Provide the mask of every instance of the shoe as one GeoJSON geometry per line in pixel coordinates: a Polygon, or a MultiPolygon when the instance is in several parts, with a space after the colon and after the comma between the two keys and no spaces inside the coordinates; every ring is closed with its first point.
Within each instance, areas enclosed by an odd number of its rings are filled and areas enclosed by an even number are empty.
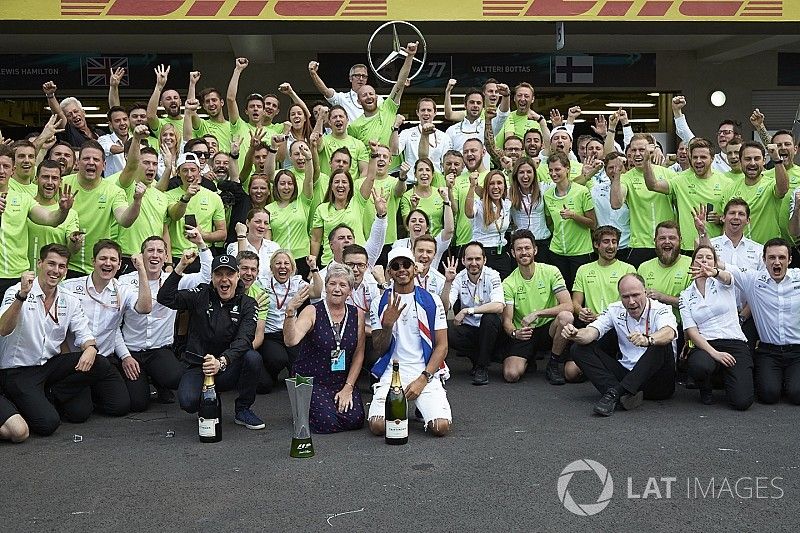
{"type": "Polygon", "coordinates": [[[686,389],[695,389],[699,388],[697,384],[691,376],[688,376],[685,385],[686,389]]]}
{"type": "Polygon", "coordinates": [[[415,408],[414,419],[415,421],[424,423],[426,421],[425,420],[418,408],[415,408]]]}
{"type": "Polygon", "coordinates": [[[546,368],[546,380],[552,385],[564,385],[566,382],[563,369],[559,361],[555,357],[551,357],[546,368]]]}
{"type": "Polygon", "coordinates": [[[624,409],[629,411],[634,409],[638,407],[642,404],[643,400],[643,391],[639,391],[635,394],[630,394],[626,393],[621,396],[619,402],[624,409]]]}
{"type": "Polygon", "coordinates": [[[700,399],[701,403],[705,405],[713,405],[715,402],[713,395],[712,389],[710,388],[707,389],[701,388],[699,389],[700,399]]]}
{"type": "Polygon", "coordinates": [[[486,385],[489,383],[488,372],[487,368],[483,367],[477,367],[474,375],[472,380],[472,384],[477,386],[486,385]]]}
{"type": "Polygon", "coordinates": [[[470,372],[470,376],[473,377],[475,376],[478,369],[478,368],[473,362],[470,372]]]}
{"type": "Polygon", "coordinates": [[[610,388],[595,405],[593,409],[594,413],[603,416],[611,416],[613,413],[619,400],[619,393],[615,388],[610,388]]]}
{"type": "Polygon", "coordinates": [[[265,424],[250,408],[245,408],[236,412],[234,422],[239,425],[242,425],[252,430],[259,430],[265,428],[265,424]]]}

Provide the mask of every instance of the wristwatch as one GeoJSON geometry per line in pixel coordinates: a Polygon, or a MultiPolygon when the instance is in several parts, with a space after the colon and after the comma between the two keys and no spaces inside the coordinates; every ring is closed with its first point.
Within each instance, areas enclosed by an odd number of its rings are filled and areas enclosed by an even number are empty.
{"type": "Polygon", "coordinates": [[[428,383],[432,382],[432,381],[434,378],[434,374],[431,373],[426,370],[423,370],[421,374],[426,378],[428,383]]]}
{"type": "Polygon", "coordinates": [[[515,329],[516,330],[512,330],[511,335],[512,338],[516,338],[516,336],[517,330],[515,329]]]}
{"type": "Polygon", "coordinates": [[[652,346],[654,345],[654,341],[653,337],[648,335],[647,338],[648,342],[648,346],[652,346]]]}
{"type": "Polygon", "coordinates": [[[220,366],[219,368],[219,372],[223,372],[226,370],[227,366],[227,359],[220,357],[218,359],[220,366]]]}
{"type": "Polygon", "coordinates": [[[17,291],[16,295],[15,293],[15,298],[19,301],[24,303],[25,302],[27,298],[26,297],[22,295],[20,291],[17,291]]]}

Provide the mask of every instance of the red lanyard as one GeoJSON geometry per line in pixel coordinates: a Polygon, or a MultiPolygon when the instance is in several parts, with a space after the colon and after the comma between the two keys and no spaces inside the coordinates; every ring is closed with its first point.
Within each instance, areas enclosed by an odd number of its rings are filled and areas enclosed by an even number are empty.
{"type": "MultiPolygon", "coordinates": [[[[87,276],[85,282],[85,287],[86,293],[91,299],[99,304],[104,307],[118,310],[121,309],[120,302],[120,296],[118,288],[115,279],[111,280],[113,286],[117,294],[117,301],[116,305],[109,305],[105,303],[91,295],[89,291],[88,282],[90,276],[87,276]]],[[[93,287],[93,288],[98,295],[101,294],[93,287]]]]}
{"type": "MultiPolygon", "coordinates": [[[[646,315],[645,326],[645,330],[644,335],[647,336],[649,335],[650,323],[650,304],[648,300],[648,304],[645,309],[646,315]]],[[[629,314],[626,310],[625,318],[625,322],[626,328],[630,335],[631,332],[628,325],[628,318],[629,314]]],[[[638,319],[637,322],[638,325],[638,319]]]]}
{"type": "Polygon", "coordinates": [[[424,282],[420,279],[419,274],[418,275],[417,273],[416,278],[418,285],[419,286],[426,290],[427,290],[427,287],[428,275],[425,276],[424,281],[424,282]]]}
{"type": "Polygon", "coordinates": [[[58,299],[57,288],[53,304],[56,310],[54,315],[51,310],[46,307],[44,295],[41,301],[46,315],[52,319],[55,324],[58,324],[59,322],[57,314],[58,312],[57,308],[58,306],[58,299]]]}
{"type": "Polygon", "coordinates": [[[290,292],[291,278],[287,281],[287,287],[286,292],[282,300],[278,296],[277,292],[274,285],[274,278],[271,278],[270,281],[272,292],[274,293],[276,300],[277,309],[281,309],[285,303],[288,297],[290,292]]]}
{"type": "Polygon", "coordinates": [[[367,306],[366,293],[366,288],[362,283],[362,298],[363,306],[356,302],[352,292],[348,298],[353,304],[355,306],[359,309],[365,312],[365,313],[369,311],[367,306]]]}

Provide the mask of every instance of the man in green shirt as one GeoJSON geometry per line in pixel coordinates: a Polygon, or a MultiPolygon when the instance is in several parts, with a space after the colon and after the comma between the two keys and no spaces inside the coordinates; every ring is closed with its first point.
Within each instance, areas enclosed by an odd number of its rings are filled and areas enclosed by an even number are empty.
{"type": "Polygon", "coordinates": [[[12,146],[14,163],[13,170],[13,174],[8,184],[11,189],[16,191],[28,193],[31,196],[36,195],[37,187],[34,181],[36,170],[36,149],[32,142],[25,140],[18,140],[12,146]]]}
{"type": "Polygon", "coordinates": [[[734,139],[727,143],[724,150],[726,155],[726,159],[731,169],[723,174],[735,182],[743,180],[744,176],[743,169],[740,158],[740,151],[742,147],[742,142],[740,138],[736,137],[734,139]]]}
{"type": "Polygon", "coordinates": [[[533,117],[531,112],[535,97],[533,86],[525,81],[515,87],[514,92],[514,101],[516,105],[516,111],[510,114],[506,120],[501,131],[497,134],[495,139],[497,147],[503,147],[506,136],[514,135],[523,140],[526,132],[531,129],[541,129],[540,121],[543,117],[536,115],[538,119],[533,117]]]}
{"type": "Polygon", "coordinates": [[[209,115],[209,119],[202,119],[195,113],[189,113],[187,107],[187,114],[190,118],[194,137],[202,137],[207,134],[213,134],[218,143],[218,150],[226,152],[230,152],[231,139],[231,127],[229,121],[225,119],[223,108],[225,103],[219,90],[213,87],[209,87],[201,91],[197,97],[204,111],[209,115]]]}
{"type": "MultiPolygon", "coordinates": [[[[774,178],[767,178],[763,172],[766,153],[763,146],[759,142],[748,141],[740,145],[740,152],[733,157],[729,153],[728,160],[732,167],[741,165],[744,170],[743,178],[734,180],[724,189],[720,203],[714,209],[719,213],[723,213],[724,206],[733,198],[740,198],[746,201],[750,210],[750,221],[745,230],[745,236],[761,244],[781,235],[779,223],[781,203],[789,189],[788,177],[785,172],[776,173],[774,178]]],[[[782,162],[776,149],[773,160],[782,162]]],[[[729,142],[726,148],[731,147],[729,142]]]]}
{"type": "MultiPolygon", "coordinates": [[[[482,187],[486,175],[488,171],[483,164],[485,149],[482,142],[476,138],[471,138],[464,143],[463,154],[464,172],[457,174],[453,186],[450,190],[451,196],[450,200],[454,210],[454,214],[456,218],[455,243],[457,247],[462,246],[472,241],[472,219],[466,216],[465,211],[466,200],[470,185],[470,175],[475,172],[478,176],[478,184],[482,187]]],[[[451,160],[452,165],[457,166],[458,162],[451,160]]],[[[445,167],[445,172],[450,173],[449,169],[445,167]]],[[[479,195],[478,188],[475,195],[479,195]]]]}
{"type": "Polygon", "coordinates": [[[664,304],[672,306],[674,315],[680,324],[679,303],[679,295],[691,282],[691,277],[689,272],[691,265],[691,259],[680,253],[681,231],[677,223],[671,220],[658,223],[655,235],[655,248],[657,257],[641,264],[637,271],[645,281],[647,297],[654,299],[664,304]]]}
{"type": "MultiPolygon", "coordinates": [[[[797,153],[797,147],[791,132],[787,130],[780,130],[773,135],[772,141],[778,157],[774,159],[775,167],[764,172],[764,177],[778,179],[779,177],[787,179],[790,193],[784,196],[778,211],[779,218],[778,223],[781,230],[781,236],[791,243],[796,242],[789,230],[789,216],[793,193],[800,185],[800,167],[794,164],[794,159],[797,153]]],[[[800,255],[795,253],[792,258],[792,267],[800,266],[797,262],[800,255]]]]}
{"type": "Polygon", "coordinates": [[[177,90],[172,89],[164,90],[168,79],[170,66],[158,65],[154,70],[156,75],[156,85],[147,105],[146,114],[147,125],[154,136],[158,138],[162,126],[168,123],[174,126],[177,132],[182,132],[184,119],[181,113],[182,100],[177,90]],[[158,108],[160,104],[168,114],[163,118],[158,118],[158,108]]]}
{"type": "Polygon", "coordinates": [[[567,344],[560,333],[564,325],[573,323],[572,305],[563,278],[557,268],[546,264],[537,264],[534,259],[537,249],[534,236],[528,229],[515,231],[511,239],[511,249],[518,266],[502,283],[505,303],[502,319],[503,329],[509,337],[508,353],[503,363],[504,379],[508,382],[517,382],[525,372],[529,361],[534,359],[538,351],[551,349],[546,375],[549,382],[554,385],[562,385],[566,382],[562,356],[567,344]]]}
{"type": "MultiPolygon", "coordinates": [[[[670,196],[677,208],[678,218],[682,236],[681,250],[691,253],[694,249],[694,241],[698,237],[694,222],[694,211],[700,206],[720,206],[723,191],[732,181],[728,178],[712,169],[713,147],[709,141],[701,138],[695,138],[690,142],[689,151],[691,162],[691,170],[684,171],[671,180],[659,179],[653,171],[653,165],[650,160],[655,149],[654,145],[648,145],[648,156],[645,160],[643,169],[645,182],[650,191],[659,192],[670,196]]],[[[709,222],[706,227],[710,237],[721,236],[722,230],[719,212],[711,212],[706,214],[709,222]]]]}
{"type": "Polygon", "coordinates": [[[330,135],[323,135],[318,146],[318,151],[320,155],[320,171],[330,176],[332,171],[330,161],[334,153],[341,148],[347,148],[352,158],[350,170],[354,181],[366,172],[369,159],[369,153],[364,142],[348,134],[348,118],[347,111],[341,106],[332,106],[328,114],[331,130],[330,135]]]}
{"type": "MultiPolygon", "coordinates": [[[[610,176],[610,204],[613,209],[620,209],[624,203],[628,204],[630,215],[630,238],[628,263],[637,267],[646,260],[653,259],[656,255],[652,245],[656,227],[663,220],[675,220],[674,211],[670,198],[666,195],[650,191],[645,182],[643,170],[646,162],[649,162],[648,144],[653,144],[653,139],[647,134],[638,133],[633,136],[626,153],[632,168],[617,178],[610,176]]],[[[676,174],[667,168],[659,166],[650,166],[659,181],[668,181],[675,178],[676,174]]]]}

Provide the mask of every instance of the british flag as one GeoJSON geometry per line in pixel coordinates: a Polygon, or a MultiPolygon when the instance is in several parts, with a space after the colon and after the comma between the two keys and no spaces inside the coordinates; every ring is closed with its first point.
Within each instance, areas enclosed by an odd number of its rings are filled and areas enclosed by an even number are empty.
{"type": "Polygon", "coordinates": [[[128,57],[98,56],[95,57],[85,57],[84,62],[84,76],[85,81],[84,85],[88,87],[106,87],[110,85],[110,79],[112,70],[119,68],[124,68],[126,72],[121,81],[120,86],[129,86],[128,70],[128,57]]]}

